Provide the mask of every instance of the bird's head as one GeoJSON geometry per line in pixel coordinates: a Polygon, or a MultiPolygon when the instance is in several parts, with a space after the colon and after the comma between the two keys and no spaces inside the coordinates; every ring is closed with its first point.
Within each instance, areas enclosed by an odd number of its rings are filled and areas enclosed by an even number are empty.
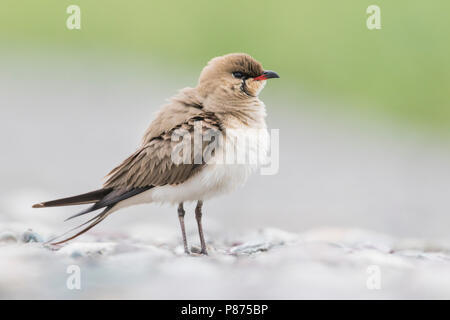
{"type": "Polygon", "coordinates": [[[213,93],[223,95],[232,98],[245,99],[257,97],[266,84],[266,80],[273,78],[279,78],[278,74],[272,71],[264,70],[261,64],[249,55],[241,53],[235,53],[217,57],[212,59],[202,71],[199,80],[198,88],[202,90],[206,95],[213,93]]]}

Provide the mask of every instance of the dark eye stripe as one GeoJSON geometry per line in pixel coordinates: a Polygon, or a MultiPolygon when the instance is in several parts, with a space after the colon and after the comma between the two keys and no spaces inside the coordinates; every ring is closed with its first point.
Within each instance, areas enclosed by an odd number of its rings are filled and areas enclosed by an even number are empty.
{"type": "Polygon", "coordinates": [[[233,77],[240,79],[247,78],[249,77],[245,74],[241,72],[234,72],[232,73],[233,77]]]}

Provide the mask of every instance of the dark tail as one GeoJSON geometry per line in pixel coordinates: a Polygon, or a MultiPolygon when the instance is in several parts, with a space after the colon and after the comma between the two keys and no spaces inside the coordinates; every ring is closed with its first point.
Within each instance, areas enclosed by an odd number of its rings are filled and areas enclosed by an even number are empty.
{"type": "Polygon", "coordinates": [[[54,207],[63,206],[80,205],[85,204],[94,203],[99,201],[108,195],[113,190],[109,189],[100,189],[91,192],[71,197],[59,199],[51,201],[35,204],[31,207],[35,208],[54,207]]]}
{"type": "Polygon", "coordinates": [[[83,234],[105,219],[110,213],[109,211],[112,209],[112,206],[108,206],[100,213],[84,223],[72,229],[61,235],[46,242],[52,245],[57,245],[62,244],[75,238],[83,234]],[[73,235],[60,241],[54,242],[56,240],[76,230],[85,225],[88,225],[80,231],[73,235]]]}
{"type": "Polygon", "coordinates": [[[101,189],[72,197],[55,200],[41,203],[33,205],[33,208],[56,207],[60,206],[79,205],[93,203],[94,204],[81,212],[70,217],[67,220],[95,211],[100,209],[105,208],[102,212],[86,222],[56,238],[55,238],[46,242],[56,245],[61,244],[75,238],[89,230],[102,221],[110,214],[110,210],[119,202],[134,196],[153,187],[151,186],[132,189],[127,191],[123,189],[101,189]],[[89,225],[76,234],[58,242],[52,242],[55,240],[81,227],[89,223],[89,225]]]}

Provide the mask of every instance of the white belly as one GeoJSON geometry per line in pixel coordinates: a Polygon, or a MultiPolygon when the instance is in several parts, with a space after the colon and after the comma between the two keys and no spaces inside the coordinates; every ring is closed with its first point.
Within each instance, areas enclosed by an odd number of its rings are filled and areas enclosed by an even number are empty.
{"type": "Polygon", "coordinates": [[[217,164],[206,166],[197,174],[182,184],[174,186],[164,186],[156,188],[151,193],[151,202],[168,202],[177,203],[185,201],[206,200],[218,195],[230,192],[236,188],[243,185],[254,169],[250,166],[246,165],[234,165],[217,164]]]}

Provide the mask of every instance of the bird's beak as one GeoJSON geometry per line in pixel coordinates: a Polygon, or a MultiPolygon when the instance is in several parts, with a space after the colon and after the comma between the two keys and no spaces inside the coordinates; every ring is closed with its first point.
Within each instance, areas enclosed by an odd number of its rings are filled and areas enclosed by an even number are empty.
{"type": "Polygon", "coordinates": [[[267,70],[268,71],[264,71],[262,75],[259,76],[254,78],[254,80],[258,81],[263,80],[265,80],[273,78],[280,78],[280,77],[276,72],[267,70]]]}

